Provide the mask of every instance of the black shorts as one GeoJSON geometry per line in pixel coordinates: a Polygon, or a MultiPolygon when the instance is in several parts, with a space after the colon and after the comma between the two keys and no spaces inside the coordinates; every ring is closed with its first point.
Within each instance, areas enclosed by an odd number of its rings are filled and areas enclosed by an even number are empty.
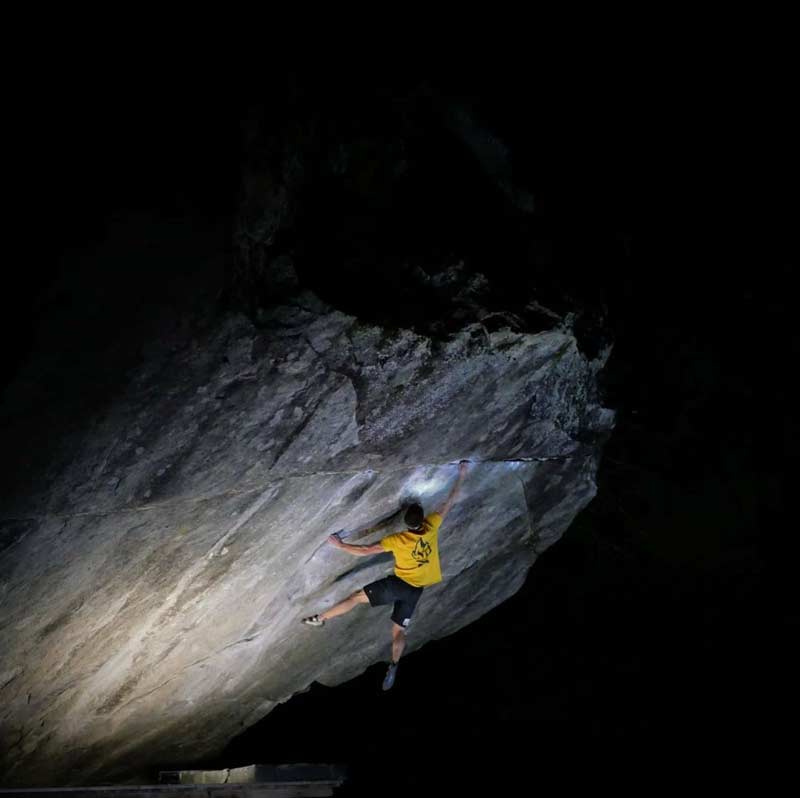
{"type": "Polygon", "coordinates": [[[363,588],[372,607],[394,603],[394,608],[391,618],[398,626],[407,627],[424,588],[412,586],[395,575],[391,575],[367,585],[363,588]]]}

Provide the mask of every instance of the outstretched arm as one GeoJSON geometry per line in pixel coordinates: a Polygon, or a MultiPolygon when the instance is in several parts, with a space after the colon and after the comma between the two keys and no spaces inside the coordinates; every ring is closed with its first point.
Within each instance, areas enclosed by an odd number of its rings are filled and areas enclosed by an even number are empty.
{"type": "Polygon", "coordinates": [[[461,461],[459,465],[459,473],[455,484],[444,504],[438,511],[443,520],[455,502],[468,467],[468,461],[461,461]]]}
{"type": "Polygon", "coordinates": [[[382,553],[385,551],[380,544],[366,545],[357,545],[345,543],[340,540],[338,536],[334,535],[330,535],[327,540],[328,543],[355,556],[367,556],[382,553]]]}

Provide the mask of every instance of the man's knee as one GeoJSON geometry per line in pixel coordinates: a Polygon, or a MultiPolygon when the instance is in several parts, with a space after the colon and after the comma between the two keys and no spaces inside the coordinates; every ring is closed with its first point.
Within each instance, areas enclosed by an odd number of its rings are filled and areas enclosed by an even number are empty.
{"type": "Polygon", "coordinates": [[[401,626],[393,622],[392,629],[393,639],[401,639],[405,637],[405,629],[401,626]]]}
{"type": "Polygon", "coordinates": [[[352,594],[350,598],[353,601],[357,603],[369,603],[369,599],[365,591],[361,589],[352,594]]]}

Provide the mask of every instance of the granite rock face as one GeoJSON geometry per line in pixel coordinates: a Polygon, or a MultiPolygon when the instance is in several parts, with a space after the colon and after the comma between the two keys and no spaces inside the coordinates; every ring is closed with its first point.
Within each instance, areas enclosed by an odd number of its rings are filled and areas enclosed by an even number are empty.
{"type": "Polygon", "coordinates": [[[330,308],[308,291],[264,312],[258,326],[235,314],[199,334],[177,330],[169,341],[149,352],[104,412],[50,447],[46,468],[25,490],[3,497],[0,510],[0,770],[6,783],[75,783],[122,778],[147,765],[190,761],[219,752],[232,737],[313,682],[337,685],[390,655],[389,609],[361,607],[317,630],[298,623],[392,570],[387,557],[353,558],[324,544],[327,534],[342,529],[347,540],[371,543],[402,526],[401,507],[413,497],[429,512],[444,500],[455,478],[459,459],[474,460],[457,503],[440,531],[444,581],[426,591],[409,632],[407,653],[468,624],[516,592],[538,555],[559,538],[593,496],[601,445],[613,426],[613,413],[599,405],[596,380],[606,356],[586,359],[568,325],[533,334],[472,324],[443,340],[369,325],[330,308]],[[381,520],[382,530],[363,533],[381,520]]]}

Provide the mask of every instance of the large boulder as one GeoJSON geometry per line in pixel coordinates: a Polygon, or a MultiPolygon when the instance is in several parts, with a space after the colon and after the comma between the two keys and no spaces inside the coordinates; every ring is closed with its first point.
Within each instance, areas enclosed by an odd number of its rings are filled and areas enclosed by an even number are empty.
{"type": "Polygon", "coordinates": [[[8,784],[76,783],[129,777],[146,766],[196,760],[219,752],[232,737],[314,682],[336,686],[390,655],[389,611],[361,607],[317,630],[299,622],[392,570],[388,556],[357,559],[324,544],[328,533],[342,529],[347,540],[371,543],[402,526],[402,504],[417,498],[429,512],[444,500],[455,478],[459,459],[473,460],[459,500],[440,531],[444,582],[426,590],[408,635],[408,653],[477,619],[518,590],[538,555],[559,538],[593,495],[601,448],[614,416],[599,404],[596,381],[607,352],[590,361],[567,324],[534,334],[471,324],[445,339],[371,326],[326,306],[310,292],[289,302],[263,311],[258,326],[236,314],[200,333],[178,328],[147,355],[99,416],[47,445],[46,468],[23,490],[4,495],[0,507],[0,768],[8,784]],[[380,531],[363,532],[380,521],[380,531]]]}

